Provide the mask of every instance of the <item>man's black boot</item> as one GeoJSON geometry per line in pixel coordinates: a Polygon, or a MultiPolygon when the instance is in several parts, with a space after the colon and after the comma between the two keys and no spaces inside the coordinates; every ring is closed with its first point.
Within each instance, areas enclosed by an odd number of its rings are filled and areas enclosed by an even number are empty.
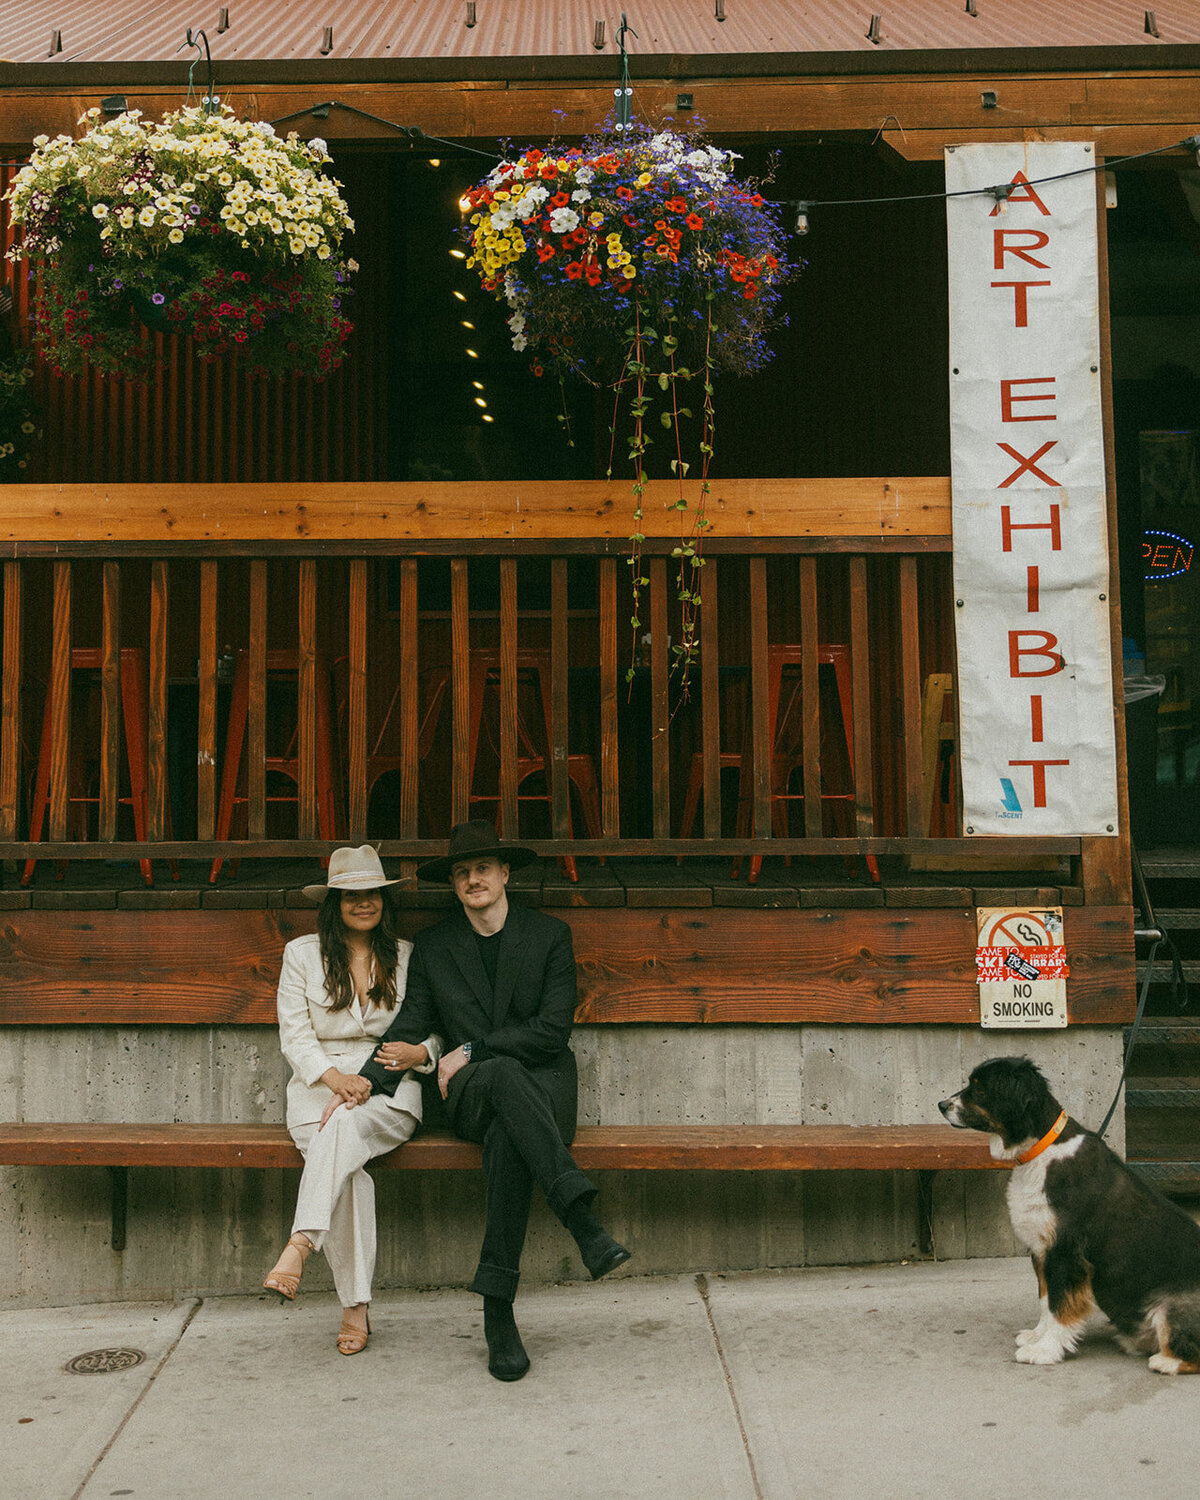
{"type": "Polygon", "coordinates": [[[593,1280],[598,1280],[630,1259],[632,1253],[609,1235],[592,1213],[586,1201],[578,1199],[566,1214],[565,1224],[577,1243],[583,1261],[593,1280]]]}
{"type": "Polygon", "coordinates": [[[489,1353],[488,1370],[496,1378],[503,1381],[515,1381],[521,1379],[531,1366],[516,1325],[511,1302],[499,1297],[484,1296],[484,1314],[485,1336],[489,1353]]]}

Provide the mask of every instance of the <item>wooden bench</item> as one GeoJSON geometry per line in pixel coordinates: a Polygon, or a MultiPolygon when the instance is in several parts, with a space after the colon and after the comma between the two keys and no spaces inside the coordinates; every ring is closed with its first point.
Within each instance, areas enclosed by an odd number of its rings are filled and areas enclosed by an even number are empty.
{"type": "MultiPolygon", "coordinates": [[[[573,928],[580,989],[578,1021],[589,1024],[780,1025],[978,1024],[973,915],[966,910],[899,910],[886,914],[855,910],[623,909],[617,922],[603,909],[573,908],[560,912],[573,928]]],[[[258,1026],[275,1024],[275,989],[283,943],[316,925],[313,910],[203,910],[87,913],[30,910],[7,913],[0,941],[0,1025],[258,1026]]],[[[581,1127],[573,1150],[586,1171],[916,1171],[923,1249],[928,1247],[933,1173],[995,1168],[985,1137],[942,1125],[679,1125],[581,1127]]],[[[0,1124],[0,1165],[102,1166],[112,1173],[113,1246],[124,1247],[127,1173],[133,1167],[298,1168],[302,1162],[283,1125],[170,1123],[166,1124],[29,1123],[0,1124]]],[[[1068,996],[1073,1022],[1109,1023],[1126,1018],[1132,959],[1122,912],[1071,908],[1072,934],[1091,948],[1090,961],[1074,966],[1068,996]]],[[[373,1164],[377,1170],[462,1171],[480,1166],[479,1148],[432,1130],[373,1164]]],[[[402,912],[407,933],[440,913],[402,912]]]]}
{"type": "MultiPolygon", "coordinates": [[[[937,1124],[880,1126],[794,1125],[682,1125],[581,1127],[571,1150],[582,1170],[812,1171],[817,1170],[917,1170],[922,1203],[927,1203],[934,1171],[950,1169],[990,1169],[1006,1165],[992,1159],[984,1136],[937,1124]]],[[[112,1175],[112,1243],[115,1250],[124,1249],[128,1170],[132,1167],[300,1168],[303,1159],[283,1126],[185,1123],[139,1124],[9,1122],[0,1124],[0,1165],[106,1166],[112,1175]]],[[[445,1133],[430,1131],[372,1162],[375,1170],[469,1170],[481,1166],[480,1147],[445,1133]]]]}

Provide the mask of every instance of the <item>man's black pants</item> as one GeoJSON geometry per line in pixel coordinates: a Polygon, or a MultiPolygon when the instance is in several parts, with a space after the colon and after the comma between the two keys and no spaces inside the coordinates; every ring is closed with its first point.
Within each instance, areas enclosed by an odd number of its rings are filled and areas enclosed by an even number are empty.
{"type": "Polygon", "coordinates": [[[571,1206],[581,1199],[591,1200],[598,1190],[576,1165],[567,1148],[575,1129],[575,1064],[569,1050],[551,1068],[532,1071],[514,1059],[500,1056],[467,1065],[450,1080],[447,1104],[456,1134],[481,1144],[486,1182],[486,1224],[478,1268],[470,1289],[478,1294],[515,1299],[534,1181],[539,1183],[553,1212],[563,1223],[571,1206]]]}

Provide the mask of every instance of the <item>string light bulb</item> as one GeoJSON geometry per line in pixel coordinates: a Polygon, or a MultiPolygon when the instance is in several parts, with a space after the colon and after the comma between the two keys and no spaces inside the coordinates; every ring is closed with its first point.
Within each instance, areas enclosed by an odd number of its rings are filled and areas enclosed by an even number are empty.
{"type": "Polygon", "coordinates": [[[806,235],[809,231],[808,212],[809,206],[807,202],[802,201],[796,203],[796,215],[794,227],[796,235],[806,235]]]}

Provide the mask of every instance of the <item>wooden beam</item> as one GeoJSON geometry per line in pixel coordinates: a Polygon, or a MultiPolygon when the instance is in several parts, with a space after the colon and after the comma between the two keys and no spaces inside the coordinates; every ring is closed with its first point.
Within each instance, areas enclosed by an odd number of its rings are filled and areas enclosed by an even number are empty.
{"type": "MultiPolygon", "coordinates": [[[[635,909],[565,908],[560,914],[572,929],[579,980],[578,1021],[587,1023],[868,1024],[951,1024],[978,1027],[974,911],[957,907],[933,909],[635,909]]],[[[0,950],[0,1025],[150,1024],[274,1024],[277,980],[284,942],[315,928],[315,910],[65,912],[29,909],[5,913],[5,941],[0,950]]],[[[1133,915],[1128,907],[1067,907],[1064,914],[1068,958],[1067,1003],[1072,1024],[1119,1024],[1132,1018],[1134,995],[1133,915]]],[[[400,910],[397,924],[409,938],[442,913],[400,910]]]]}
{"type": "MultiPolygon", "coordinates": [[[[882,125],[899,121],[905,131],[949,129],[962,133],[988,121],[979,96],[984,89],[995,91],[1010,131],[1119,124],[1177,126],[1185,136],[1196,112],[1195,69],[1108,66],[1101,71],[971,69],[952,73],[906,72],[868,76],[838,74],[720,76],[731,71],[726,57],[690,58],[685,84],[710,135],[852,131],[877,133],[882,125]]],[[[397,82],[279,83],[227,84],[221,92],[241,114],[270,119],[299,114],[288,128],[334,141],[397,149],[396,128],[355,113],[361,111],[404,125],[417,124],[430,135],[466,138],[546,135],[549,121],[556,118],[559,137],[587,134],[612,106],[612,81],[583,78],[540,79],[493,77],[440,82],[397,82]],[[336,91],[337,101],[354,106],[315,120],[306,112],[336,91]]],[[[139,82],[132,68],[125,83],[116,63],[92,95],[75,86],[10,88],[0,97],[0,140],[17,149],[38,134],[74,133],[78,116],[105,90],[126,94],[130,105],[154,117],[179,106],[178,91],[139,82]]],[[[673,113],[682,76],[637,78],[638,108],[656,121],[673,113]]]]}
{"type": "MultiPolygon", "coordinates": [[[[600,481],[459,483],[282,483],[6,485],[0,543],[93,544],[163,543],[165,548],[190,543],[287,542],[311,545],[377,541],[403,546],[431,539],[469,542],[610,539],[627,548],[632,500],[626,486],[600,481]]],[[[713,540],[795,537],[919,538],[948,535],[950,528],[950,482],[946,476],[904,478],[742,479],[715,481],[706,508],[713,540]]],[[[678,541],[677,486],[663,480],[646,485],[643,530],[649,538],[678,541]]]]}

